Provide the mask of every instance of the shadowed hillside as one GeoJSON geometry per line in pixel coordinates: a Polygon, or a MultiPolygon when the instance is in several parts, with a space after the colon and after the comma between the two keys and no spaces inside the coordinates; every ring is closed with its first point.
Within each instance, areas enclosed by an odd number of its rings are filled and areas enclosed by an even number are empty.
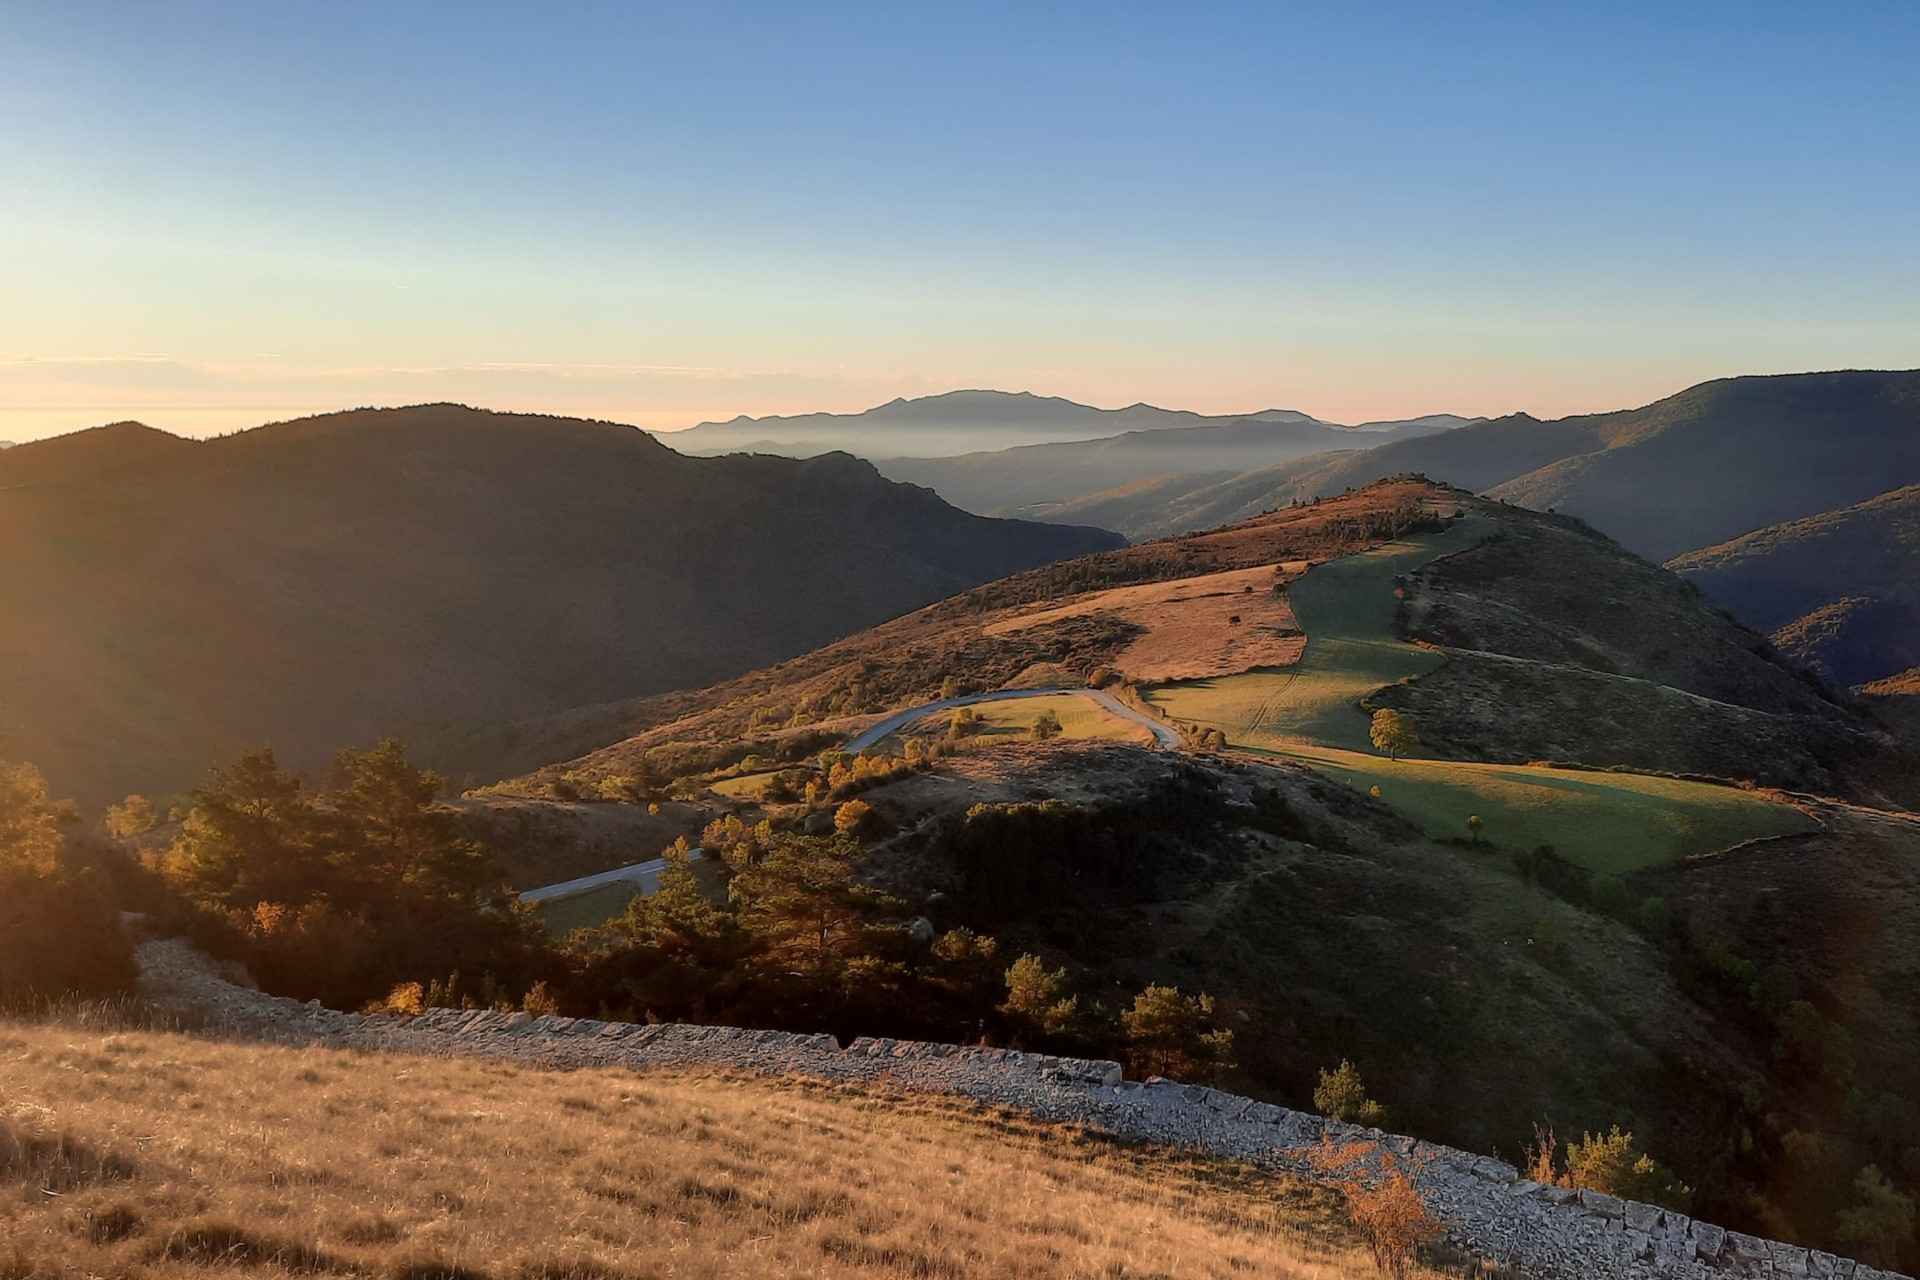
{"type": "Polygon", "coordinates": [[[1314,456],[1230,478],[1202,474],[1136,494],[1090,492],[1072,501],[1023,515],[1108,526],[1135,538],[1183,532],[1412,471],[1522,505],[1579,515],[1639,554],[1658,561],[1769,525],[1856,503],[1895,486],[1920,481],[1920,372],[1851,371],[1726,379],[1705,383],[1639,409],[1546,421],[1519,414],[1341,456],[1314,456]]]}
{"type": "Polygon", "coordinates": [[[1677,557],[1669,564],[1752,625],[1768,632],[1783,650],[1842,686],[1867,683],[1920,664],[1920,484],[1898,489],[1850,507],[1762,529],[1733,540],[1677,557]]]}
{"type": "Polygon", "coordinates": [[[494,722],[714,679],[794,653],[989,578],[1113,544],[1113,535],[973,517],[848,457],[689,459],[626,426],[438,406],[328,414],[195,445],[132,426],[9,450],[6,468],[36,456],[65,460],[43,480],[0,492],[0,749],[37,760],[63,792],[91,801],[190,784],[213,758],[268,741],[295,763],[315,763],[343,744],[449,723],[494,722]],[[108,467],[123,438],[159,446],[138,466],[108,467]]]}

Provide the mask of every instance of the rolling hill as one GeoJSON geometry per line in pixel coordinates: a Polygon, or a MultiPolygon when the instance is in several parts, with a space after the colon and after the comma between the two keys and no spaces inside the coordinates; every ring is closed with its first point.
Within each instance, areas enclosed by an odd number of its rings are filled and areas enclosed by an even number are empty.
{"type": "MultiPolygon", "coordinates": [[[[1443,430],[1469,420],[1443,414],[1400,422],[1372,422],[1344,429],[1295,410],[1273,409],[1233,415],[1208,415],[1141,404],[1104,410],[1057,397],[986,390],[964,390],[913,399],[899,399],[859,413],[734,418],[655,435],[680,452],[697,455],[750,451],[805,456],[839,449],[872,459],[937,458],[1037,444],[1092,440],[1138,433],[1240,424],[1331,428],[1372,433],[1443,430]]],[[[988,504],[995,510],[1015,504],[997,498],[988,504]]]]}
{"type": "Polygon", "coordinates": [[[0,502],[0,756],[35,760],[65,793],[95,804],[134,789],[167,791],[192,784],[214,758],[268,742],[301,767],[389,731],[425,738],[436,725],[496,722],[711,680],[781,658],[1007,572],[1114,545],[1113,534],[970,516],[851,457],[690,459],[620,425],[435,405],[329,414],[193,444],[130,423],[9,450],[0,502]]]}
{"type": "Polygon", "coordinates": [[[56,483],[84,479],[110,471],[140,468],[174,455],[192,451],[194,442],[133,422],[120,422],[13,447],[0,462],[0,489],[26,485],[56,483]]]}
{"type": "Polygon", "coordinates": [[[1338,493],[1391,475],[1419,472],[1508,502],[1580,516],[1639,554],[1659,561],[1776,523],[1835,509],[1920,479],[1920,372],[1845,371],[1726,379],[1703,383],[1639,409],[1545,421],[1518,414],[1340,456],[1308,457],[1233,477],[1208,474],[1159,483],[1149,494],[1090,490],[1069,502],[1025,513],[1041,518],[1094,523],[1138,538],[1188,531],[1299,500],[1338,493]]]}
{"type": "Polygon", "coordinates": [[[1909,485],[1849,507],[1769,527],[1677,557],[1668,564],[1755,627],[1767,631],[1782,650],[1842,686],[1865,684],[1920,665],[1920,485],[1909,485]]]}
{"type": "Polygon", "coordinates": [[[1795,1165],[1812,1139],[1841,1180],[1920,1139],[1909,1108],[1920,1005],[1909,977],[1920,945],[1920,826],[1907,811],[1920,770],[1882,724],[1825,691],[1682,579],[1575,521],[1405,477],[1202,533],[1108,551],[991,583],[811,653],[721,684],[610,707],[590,730],[622,739],[488,791],[537,798],[657,791],[734,809],[744,832],[764,817],[775,830],[831,830],[847,766],[829,774],[820,751],[951,690],[1078,689],[1092,682],[1183,731],[1188,750],[1150,750],[1088,713],[1051,742],[997,729],[1032,724],[1033,704],[982,696],[983,734],[955,734],[943,709],[874,746],[883,757],[920,743],[919,766],[890,763],[858,792],[875,817],[864,874],[945,930],[968,929],[1062,969],[1085,1007],[1119,1009],[1147,982],[1210,993],[1235,1037],[1234,1089],[1296,1105],[1311,1095],[1318,1070],[1349,1057],[1405,1127],[1477,1150],[1516,1152],[1543,1122],[1566,1134],[1629,1127],[1694,1188],[1696,1211],[1834,1248],[1833,1183],[1795,1165]],[[1369,744],[1369,711],[1410,716],[1416,744],[1393,759],[1369,744]]]}

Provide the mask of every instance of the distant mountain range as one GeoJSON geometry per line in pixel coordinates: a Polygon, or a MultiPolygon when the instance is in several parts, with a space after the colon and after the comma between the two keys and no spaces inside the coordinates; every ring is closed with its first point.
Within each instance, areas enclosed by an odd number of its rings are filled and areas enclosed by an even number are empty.
{"type": "Polygon", "coordinates": [[[980,518],[839,453],[804,461],[769,457],[686,459],[630,426],[432,405],[323,415],[196,443],[129,422],[10,449],[0,463],[0,758],[37,762],[62,794],[97,803],[133,789],[169,791],[193,784],[212,760],[267,742],[302,768],[380,734],[503,722],[622,697],[704,683],[792,655],[991,578],[1122,542],[1106,531],[980,518]]]}
{"type": "Polygon", "coordinates": [[[1348,427],[1323,422],[1295,409],[1268,409],[1247,414],[1208,415],[1141,404],[1106,410],[1055,397],[987,390],[961,390],[933,396],[897,400],[859,413],[734,418],[654,435],[677,451],[695,456],[729,452],[763,452],[802,457],[841,449],[873,460],[936,457],[1026,445],[1088,440],[1134,433],[1235,424],[1322,426],[1349,432],[1384,432],[1419,426],[1441,429],[1471,420],[1442,414],[1406,422],[1371,422],[1348,427]]]}
{"type": "Polygon", "coordinates": [[[1311,455],[1424,437],[1456,429],[1469,421],[1447,415],[1349,428],[1300,416],[1290,419],[1236,419],[1197,426],[1145,429],[1093,440],[1017,447],[945,458],[892,458],[876,463],[890,478],[928,486],[957,505],[983,513],[1006,514],[1111,486],[1137,483],[1142,477],[1200,473],[1225,475],[1311,455]]]}
{"type": "Polygon", "coordinates": [[[1668,566],[1689,578],[1752,625],[1769,632],[1780,649],[1841,685],[1866,684],[1920,666],[1920,485],[1910,485],[1839,510],[1769,527],[1673,559],[1668,566]]]}

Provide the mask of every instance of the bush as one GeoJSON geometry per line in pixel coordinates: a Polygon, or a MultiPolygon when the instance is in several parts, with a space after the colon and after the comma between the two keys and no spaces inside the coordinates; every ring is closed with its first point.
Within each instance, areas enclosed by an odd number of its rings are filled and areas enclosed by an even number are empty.
{"type": "Polygon", "coordinates": [[[1032,1033],[1045,1036],[1059,1035],[1069,1029],[1078,1015],[1078,997],[1065,995],[1067,976],[1065,968],[1049,970],[1038,956],[1027,954],[1018,958],[1005,974],[1007,998],[998,1008],[1008,1018],[1032,1033]]]}
{"type": "Polygon", "coordinates": [[[1377,1271],[1398,1280],[1411,1276],[1421,1248],[1440,1237],[1443,1231],[1396,1157],[1372,1143],[1335,1144],[1326,1141],[1308,1157],[1313,1167],[1336,1183],[1345,1199],[1350,1219],[1369,1246],[1377,1271]]]}
{"type": "Polygon", "coordinates": [[[50,801],[43,777],[31,765],[0,765],[0,1008],[26,1009],[61,999],[96,999],[130,992],[138,975],[130,941],[120,927],[118,909],[104,866],[89,864],[66,838],[74,820],[70,807],[50,801]]]}
{"type": "Polygon", "coordinates": [[[1567,1144],[1564,1172],[1558,1166],[1555,1136],[1550,1128],[1536,1127],[1534,1145],[1529,1149],[1527,1176],[1543,1184],[1582,1188],[1678,1210],[1686,1210],[1693,1192],[1673,1172],[1639,1149],[1632,1134],[1615,1125],[1604,1135],[1585,1133],[1580,1141],[1567,1144]]]}
{"type": "Polygon", "coordinates": [[[856,835],[868,829],[874,821],[874,811],[867,802],[854,798],[840,805],[834,816],[834,825],[837,832],[849,835],[856,835]]]}
{"type": "Polygon", "coordinates": [[[1837,1216],[1837,1237],[1856,1251],[1859,1259],[1871,1265],[1888,1268],[1899,1266],[1903,1254],[1914,1238],[1916,1212],[1914,1198],[1898,1193],[1876,1166],[1868,1165],[1860,1171],[1854,1182],[1855,1202],[1837,1216]]]}
{"type": "Polygon", "coordinates": [[[1379,1128],[1386,1124],[1386,1110],[1380,1103],[1368,1096],[1360,1073],[1350,1061],[1343,1059],[1335,1070],[1320,1070],[1313,1096],[1314,1107],[1323,1115],[1336,1120],[1379,1128]]]}

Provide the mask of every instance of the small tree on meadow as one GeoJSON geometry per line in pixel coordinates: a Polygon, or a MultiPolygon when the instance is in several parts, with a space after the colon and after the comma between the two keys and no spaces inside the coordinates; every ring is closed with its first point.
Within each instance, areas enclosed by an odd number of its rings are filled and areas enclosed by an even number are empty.
{"type": "Polygon", "coordinates": [[[1063,727],[1058,715],[1050,708],[1041,712],[1033,723],[1031,731],[1033,738],[1038,741],[1048,741],[1061,735],[1063,727]]]}
{"type": "Polygon", "coordinates": [[[1471,839],[1474,844],[1480,843],[1481,835],[1484,824],[1482,818],[1477,814],[1467,816],[1466,825],[1471,839]]]}
{"type": "Polygon", "coordinates": [[[1399,711],[1389,708],[1382,708],[1373,712],[1370,723],[1370,739],[1375,748],[1388,754],[1391,760],[1397,760],[1398,755],[1410,752],[1417,744],[1412,720],[1399,711]]]}

